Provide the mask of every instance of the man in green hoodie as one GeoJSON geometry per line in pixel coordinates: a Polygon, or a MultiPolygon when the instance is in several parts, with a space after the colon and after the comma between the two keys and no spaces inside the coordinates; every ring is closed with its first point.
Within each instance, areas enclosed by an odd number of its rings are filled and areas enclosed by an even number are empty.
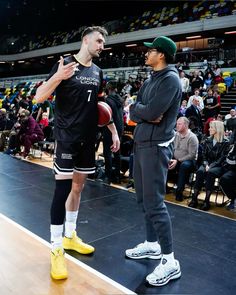
{"type": "Polygon", "coordinates": [[[145,242],[138,245],[134,248],[126,250],[126,256],[132,259],[148,258],[153,259],[161,259],[160,264],[155,268],[153,272],[146,277],[148,283],[155,286],[162,286],[166,284],[171,280],[179,278],[181,274],[179,262],[174,257],[172,235],[172,226],[169,214],[164,201],[168,169],[168,165],[173,153],[174,129],[182,94],[181,84],[177,70],[168,64],[173,63],[176,51],[176,45],[169,37],[161,36],[155,39],[152,43],[144,42],[144,45],[149,48],[145,56],[145,65],[152,67],[152,71],[150,77],[145,81],[138,94],[137,102],[130,107],[130,114],[131,120],[137,123],[134,133],[134,178],[137,201],[142,204],[145,216],[146,232],[146,238],[145,242]]]}

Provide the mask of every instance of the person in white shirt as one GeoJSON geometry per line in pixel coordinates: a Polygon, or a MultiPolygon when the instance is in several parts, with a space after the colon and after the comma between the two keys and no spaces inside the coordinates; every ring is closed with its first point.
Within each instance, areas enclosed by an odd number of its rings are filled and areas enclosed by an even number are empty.
{"type": "Polygon", "coordinates": [[[181,71],[180,74],[180,79],[182,87],[182,100],[187,99],[189,88],[189,79],[185,76],[185,72],[183,71],[181,71]]]}
{"type": "Polygon", "coordinates": [[[192,104],[193,99],[196,98],[200,101],[199,102],[198,108],[200,112],[204,109],[204,104],[203,99],[199,94],[199,89],[195,89],[194,94],[195,95],[190,96],[187,104],[187,108],[191,106],[192,104]]]}

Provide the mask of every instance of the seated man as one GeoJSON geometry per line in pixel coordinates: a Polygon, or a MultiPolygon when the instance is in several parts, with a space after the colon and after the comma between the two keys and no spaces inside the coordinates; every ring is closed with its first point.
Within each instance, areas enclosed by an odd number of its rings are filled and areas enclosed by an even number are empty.
{"type": "Polygon", "coordinates": [[[227,120],[226,118],[225,125],[225,127],[227,134],[228,137],[231,142],[236,131],[236,110],[233,108],[231,108],[230,112],[230,116],[227,120]]]}
{"type": "Polygon", "coordinates": [[[15,111],[8,111],[7,116],[7,120],[6,124],[5,129],[6,130],[2,131],[0,141],[1,142],[0,146],[0,150],[7,154],[13,154],[16,146],[15,141],[16,143],[16,136],[19,130],[20,126],[17,116],[14,112],[15,111]]]}
{"type": "Polygon", "coordinates": [[[185,112],[185,117],[187,118],[194,117],[197,125],[195,126],[198,127],[201,132],[203,129],[202,116],[199,110],[199,99],[196,97],[194,97],[189,108],[188,106],[185,112]]]}
{"type": "Polygon", "coordinates": [[[189,178],[190,173],[194,170],[198,154],[198,150],[199,144],[197,137],[189,128],[189,120],[185,117],[181,117],[177,120],[176,129],[177,131],[175,136],[174,143],[174,154],[172,159],[169,164],[169,168],[168,177],[174,172],[177,177],[176,201],[183,201],[183,191],[188,178],[189,178]]]}
{"type": "Polygon", "coordinates": [[[31,116],[29,111],[28,110],[24,110],[19,114],[20,118],[20,122],[21,126],[19,131],[17,135],[17,147],[19,151],[21,145],[25,146],[23,152],[18,156],[22,156],[24,158],[26,158],[27,157],[30,151],[31,146],[35,143],[43,140],[44,138],[44,134],[41,128],[34,118],[31,116]]]}
{"type": "Polygon", "coordinates": [[[228,210],[236,212],[235,208],[236,192],[236,181],[235,183],[236,175],[236,142],[234,142],[234,144],[227,157],[225,162],[223,175],[220,178],[220,185],[223,191],[230,200],[230,202],[228,206],[227,207],[228,210]]]}

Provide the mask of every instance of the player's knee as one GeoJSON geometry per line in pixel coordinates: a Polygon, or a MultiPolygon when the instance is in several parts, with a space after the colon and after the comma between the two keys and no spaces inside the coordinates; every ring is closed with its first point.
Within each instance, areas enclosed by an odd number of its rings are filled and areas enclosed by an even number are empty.
{"type": "Polygon", "coordinates": [[[74,196],[78,196],[79,197],[83,189],[84,185],[85,184],[79,184],[73,183],[72,188],[72,193],[74,196]]]}

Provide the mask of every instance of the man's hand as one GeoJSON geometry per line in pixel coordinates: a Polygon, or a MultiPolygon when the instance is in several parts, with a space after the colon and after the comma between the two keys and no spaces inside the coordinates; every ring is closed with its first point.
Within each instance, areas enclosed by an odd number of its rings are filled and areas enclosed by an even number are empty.
{"type": "Polygon", "coordinates": [[[112,139],[113,143],[111,147],[111,151],[113,152],[117,152],[120,148],[120,141],[117,133],[112,133],[112,139]]]}
{"type": "Polygon", "coordinates": [[[107,125],[108,130],[109,129],[112,134],[112,141],[113,143],[111,147],[110,147],[112,152],[117,152],[120,148],[120,142],[116,127],[114,123],[110,123],[112,124],[107,125]]]}
{"type": "Polygon", "coordinates": [[[169,163],[168,168],[169,170],[173,170],[176,166],[178,162],[176,159],[171,159],[169,163]]]}
{"type": "Polygon", "coordinates": [[[55,75],[58,80],[66,80],[73,76],[75,72],[75,70],[78,65],[76,62],[72,62],[68,64],[64,65],[64,60],[62,56],[61,55],[59,62],[59,64],[57,72],[56,71],[55,75]]]}
{"type": "Polygon", "coordinates": [[[163,117],[163,114],[161,114],[158,118],[152,121],[148,121],[155,124],[156,124],[160,123],[163,117]]]}

